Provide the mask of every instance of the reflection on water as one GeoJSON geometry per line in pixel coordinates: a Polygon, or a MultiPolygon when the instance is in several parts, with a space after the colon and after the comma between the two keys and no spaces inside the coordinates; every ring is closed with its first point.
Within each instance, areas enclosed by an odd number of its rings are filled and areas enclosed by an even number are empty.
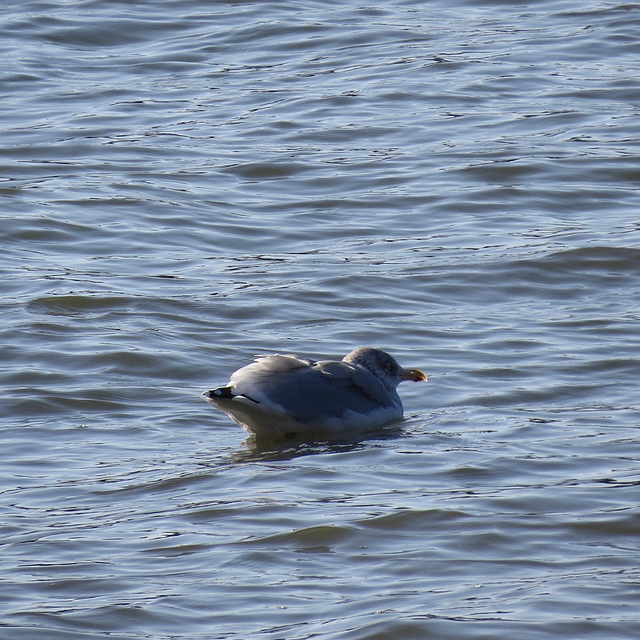
{"type": "Polygon", "coordinates": [[[232,461],[238,463],[262,462],[291,460],[303,456],[318,454],[328,454],[355,451],[364,447],[378,446],[378,442],[383,444],[387,441],[408,436],[401,424],[388,426],[375,432],[371,432],[325,436],[316,440],[302,437],[289,437],[285,439],[270,439],[250,437],[243,442],[244,450],[233,454],[232,461]]]}

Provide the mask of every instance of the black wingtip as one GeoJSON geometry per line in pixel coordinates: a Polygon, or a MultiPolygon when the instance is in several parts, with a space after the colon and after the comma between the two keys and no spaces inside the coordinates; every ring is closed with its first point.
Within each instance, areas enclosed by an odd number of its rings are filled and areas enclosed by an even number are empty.
{"type": "Polygon", "coordinates": [[[232,391],[232,387],[223,387],[203,392],[202,394],[205,398],[216,399],[221,399],[232,400],[236,398],[244,398],[256,404],[260,404],[259,401],[245,394],[234,394],[232,391]]]}
{"type": "Polygon", "coordinates": [[[223,387],[221,388],[215,389],[203,392],[203,396],[210,398],[232,399],[235,397],[231,390],[231,387],[223,387]]]}

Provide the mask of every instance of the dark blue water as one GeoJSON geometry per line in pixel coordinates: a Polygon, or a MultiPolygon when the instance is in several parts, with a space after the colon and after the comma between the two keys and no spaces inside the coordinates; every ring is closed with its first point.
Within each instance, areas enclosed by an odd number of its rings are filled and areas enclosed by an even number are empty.
{"type": "Polygon", "coordinates": [[[517,637],[523,640],[637,638],[639,534],[640,176],[639,146],[640,6],[610,2],[448,3],[244,3],[164,0],[159,2],[9,2],[0,13],[2,136],[0,143],[0,364],[2,465],[0,469],[0,636],[1,640],[393,639],[517,637]],[[319,358],[340,357],[357,345],[379,346],[430,376],[429,384],[400,386],[407,419],[396,428],[364,439],[257,444],[199,397],[257,354],[284,352],[319,358]]]}

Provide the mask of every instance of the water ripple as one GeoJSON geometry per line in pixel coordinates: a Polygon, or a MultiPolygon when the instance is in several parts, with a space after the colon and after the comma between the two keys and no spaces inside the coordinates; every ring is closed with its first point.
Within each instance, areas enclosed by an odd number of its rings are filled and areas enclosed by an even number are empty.
{"type": "Polygon", "coordinates": [[[637,624],[637,424],[639,244],[638,203],[638,6],[536,0],[525,5],[394,1],[383,7],[309,1],[301,5],[219,2],[105,2],[9,3],[0,20],[3,100],[0,175],[2,255],[0,262],[1,507],[2,631],[13,639],[166,638],[417,638],[538,637],[628,638],[637,624]],[[380,346],[429,373],[429,385],[401,386],[406,419],[394,428],[360,438],[256,443],[202,402],[199,395],[257,354],[280,352],[338,358],[360,343],[380,346]]]}

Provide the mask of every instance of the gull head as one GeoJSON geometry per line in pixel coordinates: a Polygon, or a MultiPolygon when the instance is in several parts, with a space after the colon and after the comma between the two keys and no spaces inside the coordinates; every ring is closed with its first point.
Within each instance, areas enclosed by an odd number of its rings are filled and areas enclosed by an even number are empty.
{"type": "Polygon", "coordinates": [[[386,352],[379,349],[368,347],[358,347],[343,358],[344,362],[361,366],[380,379],[384,385],[393,389],[401,382],[408,380],[416,382],[423,381],[427,381],[427,377],[420,369],[406,369],[400,366],[396,360],[386,352]]]}

